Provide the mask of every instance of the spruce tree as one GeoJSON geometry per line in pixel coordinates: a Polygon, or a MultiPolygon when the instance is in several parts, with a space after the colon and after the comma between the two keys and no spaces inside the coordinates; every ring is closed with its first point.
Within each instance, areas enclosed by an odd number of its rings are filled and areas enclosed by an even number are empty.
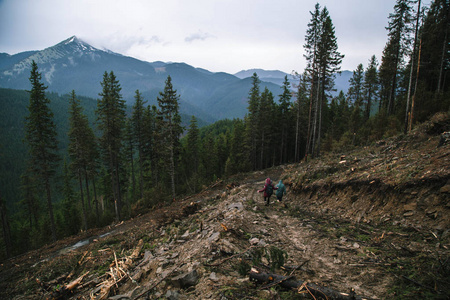
{"type": "Polygon", "coordinates": [[[190,171],[191,169],[191,174],[195,174],[198,172],[199,158],[199,130],[197,124],[197,120],[195,116],[192,116],[191,119],[189,129],[187,135],[187,153],[189,165],[190,171]]]}
{"type": "Polygon", "coordinates": [[[310,91],[310,107],[307,146],[306,152],[318,157],[320,153],[320,147],[322,131],[322,124],[324,107],[327,103],[328,92],[332,90],[334,86],[334,75],[340,71],[340,65],[344,56],[338,52],[337,40],[333,23],[325,6],[320,12],[320,5],[316,4],[314,12],[310,12],[312,17],[307,30],[305,49],[307,62],[307,73],[311,80],[310,91]]]}
{"type": "Polygon", "coordinates": [[[158,149],[162,149],[162,144],[160,148],[158,144],[161,140],[158,137],[159,134],[157,126],[157,109],[155,105],[151,106],[147,106],[144,110],[143,118],[142,137],[142,148],[143,176],[146,180],[143,182],[150,182],[154,185],[159,185],[159,176],[160,170],[159,165],[159,158],[158,149]],[[151,177],[147,174],[151,173],[151,177]]]}
{"type": "Polygon", "coordinates": [[[88,179],[86,171],[89,158],[88,139],[87,133],[89,130],[88,118],[82,113],[83,110],[79,101],[76,97],[75,91],[72,90],[69,100],[69,120],[70,128],[68,133],[69,139],[69,144],[68,148],[69,156],[71,159],[70,167],[72,171],[77,178],[80,191],[80,199],[83,216],[82,222],[84,231],[88,229],[87,213],[88,209],[86,206],[85,202],[83,186],[83,179],[86,183],[88,179]]]}
{"type": "Polygon", "coordinates": [[[420,39],[416,64],[417,68],[414,72],[417,78],[412,99],[416,105],[411,108],[411,113],[414,119],[412,122],[422,122],[438,111],[447,111],[450,106],[450,47],[449,42],[450,20],[450,0],[435,0],[431,4],[420,32],[420,39]]]}
{"type": "Polygon", "coordinates": [[[22,174],[20,178],[21,182],[20,191],[21,189],[21,197],[20,204],[25,206],[25,210],[27,214],[27,217],[29,221],[29,227],[30,231],[37,228],[40,212],[41,209],[39,204],[39,200],[37,196],[37,186],[36,179],[33,175],[32,169],[29,166],[26,171],[22,174]]]}
{"type": "Polygon", "coordinates": [[[143,125],[144,119],[145,105],[147,102],[142,97],[141,93],[137,89],[136,91],[135,100],[135,104],[133,105],[133,109],[131,121],[134,140],[137,148],[138,153],[139,171],[139,184],[140,198],[144,197],[143,196],[144,182],[143,176],[144,154],[143,155],[144,149],[144,145],[143,138],[144,130],[143,125]]]}
{"type": "Polygon", "coordinates": [[[295,129],[295,138],[294,157],[294,161],[298,162],[304,155],[305,153],[304,151],[307,140],[309,126],[308,125],[310,119],[309,114],[310,103],[308,93],[308,86],[309,82],[306,70],[304,74],[300,76],[296,94],[296,103],[294,107],[295,111],[295,118],[296,122],[295,129]]]}
{"type": "Polygon", "coordinates": [[[33,172],[41,181],[46,193],[47,204],[47,208],[50,220],[52,239],[55,242],[57,237],[53,208],[51,186],[51,180],[55,173],[59,158],[57,152],[58,148],[57,141],[56,126],[53,120],[53,114],[48,106],[50,102],[45,94],[46,87],[41,81],[41,75],[38,71],[38,66],[33,59],[31,66],[31,73],[29,79],[33,88],[29,91],[30,96],[30,100],[28,108],[29,114],[26,118],[26,139],[28,146],[30,157],[30,164],[33,172]]]}
{"type": "Polygon", "coordinates": [[[275,114],[275,104],[273,95],[266,86],[264,90],[261,94],[259,107],[260,107],[258,115],[259,119],[258,121],[259,137],[258,141],[260,145],[259,152],[259,169],[263,169],[275,163],[270,159],[275,157],[273,156],[274,152],[272,147],[276,144],[272,143],[274,136],[273,132],[274,130],[273,124],[270,121],[271,117],[275,114]]]}
{"type": "Polygon", "coordinates": [[[120,168],[122,157],[122,146],[125,123],[125,102],[122,98],[120,84],[112,70],[109,74],[105,72],[101,83],[102,91],[99,95],[102,98],[97,100],[97,117],[98,127],[102,133],[100,140],[100,144],[103,160],[105,164],[107,174],[111,182],[111,196],[112,194],[115,209],[116,221],[121,219],[122,198],[121,194],[120,173],[120,168]]]}
{"type": "Polygon", "coordinates": [[[350,85],[347,94],[347,100],[353,105],[358,105],[360,108],[362,104],[362,98],[363,94],[362,91],[364,83],[364,73],[363,64],[358,64],[357,69],[353,71],[353,75],[349,80],[350,85]]]}
{"type": "Polygon", "coordinates": [[[10,225],[6,206],[1,195],[0,196],[0,218],[2,226],[3,240],[3,241],[5,245],[5,253],[7,258],[11,257],[12,253],[12,243],[10,225]]]}
{"type": "Polygon", "coordinates": [[[305,52],[304,56],[308,65],[305,70],[305,76],[308,76],[310,81],[309,90],[309,106],[308,121],[307,138],[305,155],[312,154],[314,149],[313,138],[317,123],[316,121],[319,95],[319,64],[318,66],[319,58],[319,46],[323,23],[320,20],[320,7],[319,3],[316,3],[314,11],[310,13],[311,19],[307,26],[308,26],[305,38],[305,43],[304,48],[305,52]]]}
{"type": "Polygon", "coordinates": [[[410,50],[413,19],[412,12],[413,8],[412,7],[414,0],[397,0],[394,8],[394,12],[389,15],[389,21],[387,29],[388,31],[388,41],[383,51],[382,63],[380,67],[380,76],[383,90],[382,99],[388,115],[392,115],[394,110],[398,85],[398,78],[399,74],[398,70],[404,66],[404,59],[410,50]]]}
{"type": "Polygon", "coordinates": [[[250,148],[249,156],[249,160],[252,164],[253,170],[257,169],[258,156],[257,155],[258,148],[257,144],[258,136],[258,128],[260,104],[260,80],[257,73],[253,73],[252,78],[252,84],[251,88],[249,92],[248,103],[247,127],[246,129],[247,143],[250,148]]]}
{"type": "Polygon", "coordinates": [[[63,188],[63,192],[62,209],[61,208],[63,218],[64,230],[65,235],[70,235],[77,234],[79,229],[80,224],[78,211],[76,208],[76,197],[72,185],[72,172],[69,171],[69,167],[66,160],[64,160],[63,188]]]}
{"type": "Polygon", "coordinates": [[[378,67],[378,63],[374,54],[369,61],[369,64],[364,74],[363,94],[364,96],[363,98],[366,105],[364,111],[364,121],[367,121],[370,117],[370,115],[373,103],[378,99],[378,92],[379,86],[378,73],[377,69],[378,67]]]}
{"type": "Polygon", "coordinates": [[[181,124],[181,118],[179,114],[179,97],[173,87],[171,78],[169,75],[165,83],[164,92],[160,92],[159,98],[157,98],[159,109],[158,113],[160,121],[160,131],[161,137],[164,142],[162,145],[165,149],[162,149],[162,158],[166,168],[167,168],[169,174],[172,194],[172,199],[175,199],[176,193],[175,181],[176,171],[180,150],[179,138],[183,131],[181,124]]]}
{"type": "Polygon", "coordinates": [[[279,163],[281,164],[287,162],[288,134],[288,128],[289,118],[288,116],[291,98],[292,96],[290,89],[290,83],[288,79],[287,74],[284,79],[283,86],[281,87],[283,92],[279,97],[280,127],[281,127],[280,144],[280,159],[279,163]]]}

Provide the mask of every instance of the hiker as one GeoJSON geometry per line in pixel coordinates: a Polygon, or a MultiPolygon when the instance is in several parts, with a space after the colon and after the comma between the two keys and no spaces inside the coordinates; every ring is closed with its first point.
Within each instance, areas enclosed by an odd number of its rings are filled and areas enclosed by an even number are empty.
{"type": "Polygon", "coordinates": [[[268,206],[270,202],[270,198],[273,193],[273,190],[279,189],[278,188],[273,186],[272,180],[269,178],[268,177],[265,181],[265,184],[263,189],[258,191],[259,192],[264,192],[264,201],[267,203],[264,205],[268,206]]]}
{"type": "Polygon", "coordinates": [[[280,202],[282,202],[282,199],[285,194],[286,196],[286,188],[284,184],[283,185],[282,180],[280,180],[276,187],[277,187],[276,196],[277,200],[280,202]]]}

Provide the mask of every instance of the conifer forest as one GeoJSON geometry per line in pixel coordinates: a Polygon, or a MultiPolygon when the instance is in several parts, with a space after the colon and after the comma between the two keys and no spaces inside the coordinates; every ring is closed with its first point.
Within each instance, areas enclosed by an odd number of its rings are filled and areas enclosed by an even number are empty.
{"type": "Polygon", "coordinates": [[[20,119],[22,125],[6,133],[24,141],[14,148],[0,140],[0,152],[15,152],[15,161],[2,161],[0,212],[2,232],[0,240],[0,261],[78,233],[120,222],[197,193],[219,179],[276,166],[314,160],[327,153],[343,153],[356,147],[372,145],[381,139],[400,134],[406,135],[418,125],[440,112],[450,113],[450,0],[433,0],[428,8],[418,0],[397,0],[386,23],[387,41],[381,57],[371,56],[354,68],[348,91],[335,91],[334,81],[345,54],[340,52],[332,17],[327,9],[318,4],[311,10],[303,46],[306,68],[295,75],[296,81],[289,81],[287,75],[277,95],[262,85],[257,73],[253,73],[251,88],[248,92],[247,113],[243,119],[224,119],[202,127],[195,116],[187,118],[180,114],[177,82],[169,75],[156,100],[157,105],[150,105],[140,91],[136,89],[133,104],[128,106],[122,96],[120,77],[114,70],[106,70],[102,78],[98,78],[98,99],[79,97],[76,90],[67,95],[50,94],[43,83],[38,64],[33,61],[27,91],[0,89],[0,99],[14,98],[21,108],[4,113],[12,120],[20,119]]]}

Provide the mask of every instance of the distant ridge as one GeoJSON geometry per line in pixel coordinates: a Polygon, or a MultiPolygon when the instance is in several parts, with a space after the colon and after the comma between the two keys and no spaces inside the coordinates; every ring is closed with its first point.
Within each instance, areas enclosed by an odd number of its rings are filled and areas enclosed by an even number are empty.
{"type": "MultiPolygon", "coordinates": [[[[196,68],[184,63],[175,63],[158,61],[152,62],[143,61],[104,49],[97,49],[76,36],[72,36],[55,45],[39,51],[28,51],[12,55],[0,52],[0,87],[24,90],[29,89],[30,85],[28,78],[32,59],[36,62],[43,77],[44,84],[48,86],[49,91],[65,94],[75,90],[77,95],[91,97],[96,99],[101,90],[101,83],[104,72],[114,71],[121,85],[123,98],[129,103],[133,103],[136,89],[141,92],[149,104],[156,104],[157,97],[163,89],[167,76],[171,75],[174,86],[180,96],[180,111],[185,114],[192,115],[209,122],[225,118],[243,118],[247,112],[248,100],[248,93],[251,87],[251,80],[247,80],[253,73],[257,73],[261,81],[261,87],[267,86],[276,98],[281,92],[281,87],[287,75],[294,91],[298,79],[291,75],[278,70],[249,69],[241,71],[233,75],[223,72],[214,73],[202,68],[196,68]]],[[[343,71],[336,79],[336,96],[340,90],[347,91],[348,87],[348,80],[353,72],[343,71]]]]}
{"type": "MultiPolygon", "coordinates": [[[[214,73],[204,69],[193,67],[184,63],[149,62],[143,61],[107,50],[97,49],[74,35],[57,44],[39,51],[30,51],[11,55],[4,53],[0,53],[0,87],[22,90],[27,90],[31,86],[28,79],[31,61],[35,60],[43,78],[43,83],[48,86],[48,91],[65,94],[75,90],[77,95],[97,98],[101,90],[101,83],[104,72],[114,71],[121,85],[123,98],[129,103],[133,103],[135,91],[139,89],[149,104],[156,104],[156,98],[163,89],[167,78],[170,74],[175,89],[180,96],[180,111],[185,114],[194,115],[208,122],[226,118],[243,118],[247,111],[247,100],[251,82],[223,72],[214,73]]],[[[268,87],[276,95],[280,94],[280,85],[268,80],[260,85],[268,87]]]]}

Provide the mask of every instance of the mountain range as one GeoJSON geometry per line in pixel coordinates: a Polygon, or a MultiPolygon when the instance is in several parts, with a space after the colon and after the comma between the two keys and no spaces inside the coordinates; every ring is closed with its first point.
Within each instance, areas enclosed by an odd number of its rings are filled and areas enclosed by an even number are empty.
{"type": "Polygon", "coordinates": [[[281,86],[286,74],[292,84],[296,83],[293,76],[280,71],[267,71],[259,69],[255,69],[238,72],[234,75],[222,72],[214,73],[204,69],[196,68],[184,63],[146,62],[106,50],[98,49],[74,36],[53,46],[40,51],[29,51],[11,55],[4,53],[0,53],[0,87],[24,90],[30,89],[29,79],[31,60],[37,63],[44,84],[48,87],[48,91],[66,94],[74,90],[77,95],[90,97],[96,99],[101,91],[101,82],[105,71],[113,71],[121,84],[123,98],[131,105],[134,101],[135,90],[139,90],[148,104],[156,104],[159,92],[163,91],[167,75],[171,76],[173,85],[180,97],[180,112],[189,115],[193,115],[207,122],[213,122],[220,119],[229,118],[242,118],[247,111],[248,94],[251,87],[251,75],[256,72],[261,80],[261,88],[267,87],[274,95],[276,100],[281,91],[281,86]]]}

